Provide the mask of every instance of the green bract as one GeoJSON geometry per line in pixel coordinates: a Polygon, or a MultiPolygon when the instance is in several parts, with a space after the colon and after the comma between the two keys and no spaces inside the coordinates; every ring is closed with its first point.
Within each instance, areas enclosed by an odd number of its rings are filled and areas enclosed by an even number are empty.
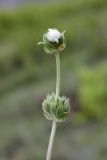
{"type": "Polygon", "coordinates": [[[43,102],[42,104],[45,117],[49,120],[55,120],[56,122],[60,122],[64,121],[69,114],[70,112],[70,106],[69,99],[64,96],[60,97],[59,95],[57,99],[56,98],[56,97],[54,93],[51,94],[48,94],[46,98],[43,102]]]}
{"type": "Polygon", "coordinates": [[[60,32],[56,29],[48,29],[48,30],[45,34],[44,32],[43,38],[43,42],[39,42],[38,45],[43,44],[44,44],[44,49],[47,54],[51,54],[62,51],[65,47],[66,45],[65,37],[64,36],[65,31],[61,33],[62,32],[60,32]],[[59,35],[56,34],[60,33],[59,34],[59,35]],[[50,33],[51,31],[51,35],[50,33]]]}

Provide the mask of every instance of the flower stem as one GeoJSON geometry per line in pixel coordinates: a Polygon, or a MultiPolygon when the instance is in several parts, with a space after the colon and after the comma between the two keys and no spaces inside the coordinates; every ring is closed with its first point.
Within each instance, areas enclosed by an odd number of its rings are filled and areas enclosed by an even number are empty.
{"type": "Polygon", "coordinates": [[[57,53],[55,54],[56,60],[56,68],[57,72],[56,81],[56,100],[58,98],[60,91],[60,60],[59,53],[57,53]]]}
{"type": "MultiPolygon", "coordinates": [[[[48,149],[47,154],[46,160],[51,160],[53,146],[55,134],[56,133],[56,129],[57,125],[55,120],[53,120],[53,123],[50,137],[48,149]]],[[[56,60],[56,73],[57,71],[56,76],[57,74],[56,79],[56,101],[58,97],[60,92],[60,60],[59,53],[57,53],[55,54],[56,60]]]]}
{"type": "Polygon", "coordinates": [[[51,134],[50,138],[49,143],[47,154],[46,160],[51,160],[52,151],[53,147],[54,140],[56,129],[56,121],[53,120],[52,131],[51,129],[51,134]]]}

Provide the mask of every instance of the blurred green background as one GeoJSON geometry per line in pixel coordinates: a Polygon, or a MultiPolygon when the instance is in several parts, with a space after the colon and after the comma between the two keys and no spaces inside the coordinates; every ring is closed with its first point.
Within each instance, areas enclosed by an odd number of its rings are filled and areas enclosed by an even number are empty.
{"type": "Polygon", "coordinates": [[[71,114],[66,122],[58,125],[53,154],[53,160],[107,160],[107,0],[74,0],[44,1],[32,1],[32,3],[29,1],[21,3],[21,2],[16,5],[12,5],[14,1],[9,0],[12,3],[6,3],[6,7],[1,3],[4,1],[0,1],[0,160],[43,160],[45,157],[49,139],[51,126],[51,122],[46,120],[43,114],[41,104],[46,93],[50,92],[55,90],[56,71],[55,68],[55,60],[54,56],[46,55],[42,46],[37,47],[37,42],[42,41],[42,35],[49,28],[57,28],[61,31],[66,30],[66,35],[67,46],[64,51],[60,53],[61,59],[61,90],[61,94],[65,94],[70,98],[71,106],[71,114]]]}

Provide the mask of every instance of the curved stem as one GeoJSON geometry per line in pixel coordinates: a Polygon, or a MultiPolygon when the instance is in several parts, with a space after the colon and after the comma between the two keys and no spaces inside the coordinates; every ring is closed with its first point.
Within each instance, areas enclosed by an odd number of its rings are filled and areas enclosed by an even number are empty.
{"type": "MultiPolygon", "coordinates": [[[[57,125],[55,120],[53,120],[53,123],[50,137],[48,149],[47,154],[46,160],[51,160],[52,151],[53,147],[54,139],[56,131],[56,129],[57,125]]],[[[56,73],[57,71],[56,76],[56,100],[58,98],[60,91],[60,60],[59,53],[57,53],[55,54],[56,60],[56,73]]]]}

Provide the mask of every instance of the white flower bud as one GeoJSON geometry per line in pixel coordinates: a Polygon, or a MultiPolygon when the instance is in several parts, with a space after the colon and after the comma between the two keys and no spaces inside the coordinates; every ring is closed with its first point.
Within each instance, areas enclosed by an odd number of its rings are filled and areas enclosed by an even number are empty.
{"type": "Polygon", "coordinates": [[[51,54],[62,51],[65,47],[66,45],[66,43],[64,35],[65,31],[61,33],[62,32],[60,32],[56,29],[48,29],[48,31],[47,32],[43,34],[43,42],[39,42],[38,45],[43,44],[44,45],[44,49],[47,54],[51,54]]]}

